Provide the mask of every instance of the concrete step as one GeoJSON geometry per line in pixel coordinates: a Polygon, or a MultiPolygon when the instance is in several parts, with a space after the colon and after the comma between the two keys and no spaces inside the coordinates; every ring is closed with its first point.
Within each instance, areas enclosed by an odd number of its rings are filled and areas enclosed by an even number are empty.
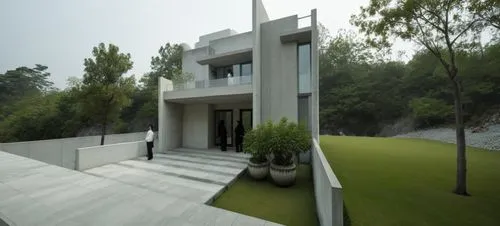
{"type": "Polygon", "coordinates": [[[201,153],[189,151],[176,150],[170,151],[169,151],[164,154],[178,155],[187,156],[205,159],[215,160],[219,160],[233,162],[244,163],[244,164],[248,163],[248,158],[221,155],[217,155],[210,153],[201,153]]]}
{"type": "MultiPolygon", "coordinates": [[[[111,179],[131,185],[161,192],[169,193],[169,190],[177,190],[188,189],[195,193],[205,192],[211,193],[216,192],[223,188],[224,186],[217,184],[199,181],[191,179],[180,177],[174,174],[166,173],[160,173],[143,169],[124,166],[125,165],[111,164],[84,171],[86,173],[111,179]]],[[[190,193],[189,191],[184,193],[190,193]]]]}
{"type": "Polygon", "coordinates": [[[238,169],[242,169],[246,168],[247,164],[243,163],[226,161],[218,160],[205,159],[196,157],[171,154],[157,154],[156,157],[157,158],[169,159],[179,161],[183,161],[202,164],[212,165],[225,167],[229,167],[238,169]]]}
{"type": "Polygon", "coordinates": [[[150,163],[162,165],[171,167],[175,167],[183,169],[189,169],[207,172],[211,172],[223,175],[231,176],[235,176],[239,174],[241,170],[240,168],[236,168],[220,166],[213,165],[202,163],[196,163],[185,161],[174,160],[166,158],[162,158],[161,156],[157,156],[151,160],[139,159],[135,159],[138,161],[150,162],[150,163]]]}
{"type": "Polygon", "coordinates": [[[223,152],[217,149],[198,149],[180,148],[174,148],[176,149],[171,149],[167,151],[175,151],[187,153],[207,154],[211,156],[224,156],[229,157],[240,158],[249,159],[251,155],[241,152],[237,152],[229,150],[225,152],[223,152]]]}
{"type": "Polygon", "coordinates": [[[184,168],[170,167],[172,166],[157,164],[152,164],[144,161],[132,160],[124,161],[117,164],[142,169],[159,173],[164,173],[177,176],[184,178],[205,182],[217,184],[224,185],[230,182],[235,176],[224,175],[216,173],[203,171],[184,168]]]}

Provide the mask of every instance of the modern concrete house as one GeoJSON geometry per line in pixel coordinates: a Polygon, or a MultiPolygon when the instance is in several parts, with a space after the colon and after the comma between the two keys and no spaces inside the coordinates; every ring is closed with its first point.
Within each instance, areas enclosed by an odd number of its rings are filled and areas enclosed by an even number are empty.
{"type": "Polygon", "coordinates": [[[193,48],[185,45],[182,61],[182,72],[194,74],[194,79],[176,84],[169,80],[161,78],[159,84],[159,152],[180,147],[202,149],[214,148],[218,146],[217,122],[224,119],[228,134],[228,147],[234,146],[234,131],[237,121],[241,120],[245,128],[253,127],[268,120],[278,121],[283,116],[292,121],[305,123],[311,131],[313,138],[319,140],[318,99],[318,35],[316,9],[311,10],[309,15],[301,17],[294,15],[274,20],[270,20],[261,0],[252,0],[252,30],[241,33],[228,29],[200,36],[193,48]]]}

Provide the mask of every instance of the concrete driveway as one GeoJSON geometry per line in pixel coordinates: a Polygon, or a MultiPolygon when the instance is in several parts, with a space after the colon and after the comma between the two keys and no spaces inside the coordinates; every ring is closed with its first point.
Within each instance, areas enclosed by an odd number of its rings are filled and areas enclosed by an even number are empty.
{"type": "Polygon", "coordinates": [[[228,187],[245,168],[247,156],[235,153],[222,153],[211,150],[201,151],[185,149],[179,149],[163,154],[157,154],[151,162],[141,158],[98,167],[81,172],[71,170],[3,152],[0,151],[0,218],[11,225],[170,225],[278,225],[260,219],[205,205],[205,203],[210,203],[228,187]]]}

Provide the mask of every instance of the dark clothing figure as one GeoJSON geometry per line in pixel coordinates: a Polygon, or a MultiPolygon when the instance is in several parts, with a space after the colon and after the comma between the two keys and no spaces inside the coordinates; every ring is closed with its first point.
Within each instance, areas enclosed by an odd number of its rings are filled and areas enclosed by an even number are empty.
{"type": "Polygon", "coordinates": [[[243,150],[243,146],[242,148],[243,142],[243,140],[245,131],[244,127],[241,122],[242,121],[238,121],[238,123],[235,129],[235,138],[236,152],[242,152],[243,150]]]}
{"type": "Polygon", "coordinates": [[[153,157],[153,151],[152,151],[154,144],[153,146],[153,142],[146,142],[147,146],[147,154],[148,160],[151,160],[153,157]]]}
{"type": "Polygon", "coordinates": [[[224,120],[221,120],[218,126],[218,130],[220,141],[221,152],[222,151],[227,151],[227,131],[224,122],[224,120]]]}

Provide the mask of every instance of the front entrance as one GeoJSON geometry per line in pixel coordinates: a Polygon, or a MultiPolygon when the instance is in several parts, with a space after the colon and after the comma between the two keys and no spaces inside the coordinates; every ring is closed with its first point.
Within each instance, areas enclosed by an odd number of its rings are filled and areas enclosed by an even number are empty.
{"type": "Polygon", "coordinates": [[[215,122],[214,120],[215,126],[215,144],[216,146],[220,146],[220,139],[218,127],[221,120],[225,121],[224,122],[227,133],[227,146],[232,147],[233,147],[233,135],[232,137],[233,131],[233,110],[215,110],[215,122]]]}

